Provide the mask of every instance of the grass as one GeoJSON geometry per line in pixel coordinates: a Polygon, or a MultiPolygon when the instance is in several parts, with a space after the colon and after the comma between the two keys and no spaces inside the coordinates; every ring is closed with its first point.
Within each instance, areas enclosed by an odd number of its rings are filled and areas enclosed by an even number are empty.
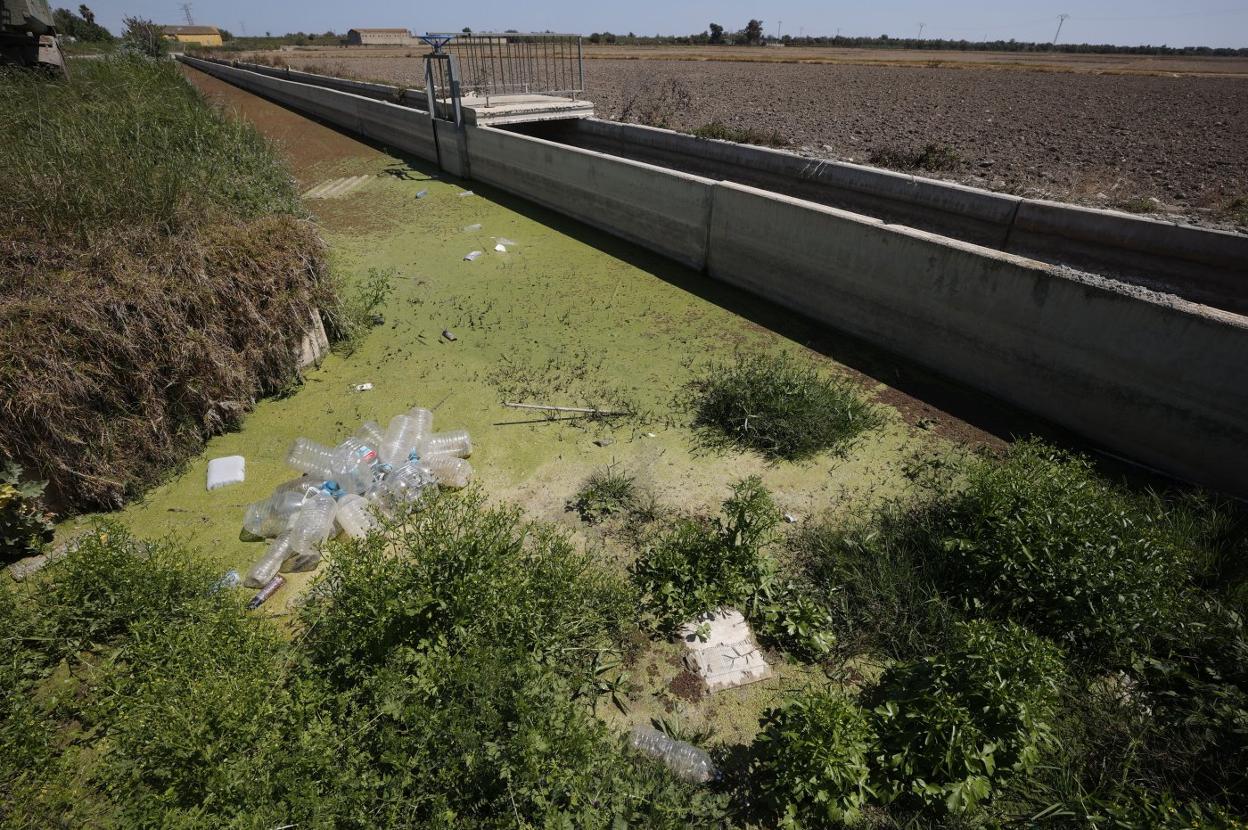
{"type": "Polygon", "coordinates": [[[731,363],[711,365],[687,387],[685,404],[694,412],[694,423],[704,443],[711,448],[732,448],[756,450],[768,458],[792,461],[805,459],[825,451],[844,452],[856,437],[880,423],[878,414],[847,381],[823,377],[815,368],[785,354],[741,354],[731,363]]]}
{"type": "Polygon", "coordinates": [[[699,138],[719,140],[770,147],[785,147],[790,143],[778,130],[766,131],[751,127],[745,128],[731,127],[719,121],[714,121],[708,124],[691,130],[691,134],[699,138]]]}
{"type": "Polygon", "coordinates": [[[635,477],[619,470],[617,465],[612,463],[590,475],[582,486],[569,506],[579,514],[582,520],[590,524],[595,524],[615,516],[631,514],[640,508],[642,504],[635,477]]]}
{"type": "Polygon", "coordinates": [[[0,454],[19,461],[36,477],[49,480],[48,500],[61,511],[116,506],[137,495],[201,447],[206,436],[235,427],[257,397],[284,389],[298,373],[296,348],[317,307],[332,312],[335,297],[325,276],[324,249],[316,230],[302,215],[293,180],[273,149],[251,126],[225,117],[206,103],[171,63],[117,57],[79,63],[68,83],[10,71],[0,83],[0,142],[6,149],[6,187],[0,199],[0,219],[11,242],[0,255],[0,314],[6,333],[0,341],[0,385],[5,403],[0,435],[0,454]]]}

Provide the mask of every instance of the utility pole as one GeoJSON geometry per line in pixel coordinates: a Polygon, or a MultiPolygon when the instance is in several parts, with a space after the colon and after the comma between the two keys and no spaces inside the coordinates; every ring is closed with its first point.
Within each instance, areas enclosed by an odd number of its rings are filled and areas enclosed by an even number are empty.
{"type": "Polygon", "coordinates": [[[1064,13],[1058,15],[1059,22],[1055,36],[1053,40],[1053,45],[1056,45],[1059,36],[1064,23],[1071,15],[1064,13]]]}
{"type": "Polygon", "coordinates": [[[919,38],[920,42],[923,38],[923,32],[926,24],[920,21],[919,26],[918,40],[919,38]]]}
{"type": "Polygon", "coordinates": [[[192,5],[189,3],[182,3],[179,7],[182,11],[187,24],[188,25],[194,25],[192,10],[192,5]]]}

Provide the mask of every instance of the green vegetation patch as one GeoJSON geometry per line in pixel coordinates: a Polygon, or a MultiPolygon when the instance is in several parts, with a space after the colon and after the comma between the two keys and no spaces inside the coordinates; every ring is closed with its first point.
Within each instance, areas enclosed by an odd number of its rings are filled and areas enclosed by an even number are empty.
{"type": "Polygon", "coordinates": [[[784,580],[775,559],[765,551],[775,540],[775,530],[782,519],[771,496],[756,476],[734,484],[732,495],[724,502],[720,518],[682,518],[650,540],[632,567],[632,577],[640,592],[642,604],[659,630],[669,632],[700,614],[724,607],[735,607],[747,617],[760,636],[781,644],[800,656],[815,660],[828,653],[834,642],[825,608],[804,594],[800,586],[784,580]]]}
{"type": "Polygon", "coordinates": [[[334,546],[328,569],[288,633],[264,616],[242,612],[240,592],[214,588],[216,578],[177,545],[139,542],[115,524],[99,524],[67,559],[49,569],[42,584],[0,594],[4,647],[0,678],[0,811],[19,825],[376,826],[697,826],[723,816],[723,797],[675,781],[661,766],[628,751],[592,713],[619,670],[612,669],[635,602],[626,582],[604,571],[548,527],[525,523],[515,509],[487,507],[479,491],[438,498],[366,541],[334,546]]]}
{"type": "Polygon", "coordinates": [[[333,310],[334,294],[324,275],[324,249],[314,227],[301,217],[293,181],[274,151],[254,129],[211,108],[169,62],[110,57],[77,65],[69,82],[9,70],[0,83],[0,145],[5,147],[6,186],[0,198],[0,219],[10,242],[0,254],[0,389],[7,410],[0,422],[0,456],[20,461],[32,474],[49,482],[48,497],[58,510],[116,506],[139,493],[200,448],[207,436],[236,426],[257,397],[279,391],[297,377],[298,345],[320,309],[333,310]]]}
{"type": "Polygon", "coordinates": [[[847,381],[824,377],[813,367],[785,354],[759,354],[738,354],[733,362],[712,364],[687,388],[687,405],[695,412],[694,423],[705,443],[712,447],[753,449],[772,459],[801,460],[827,450],[843,452],[857,436],[879,424],[879,415],[847,381]]]}
{"type": "Polygon", "coordinates": [[[644,506],[635,477],[622,471],[614,463],[592,473],[586,480],[568,507],[578,513],[583,521],[594,524],[615,516],[628,515],[638,511],[644,506]]]}

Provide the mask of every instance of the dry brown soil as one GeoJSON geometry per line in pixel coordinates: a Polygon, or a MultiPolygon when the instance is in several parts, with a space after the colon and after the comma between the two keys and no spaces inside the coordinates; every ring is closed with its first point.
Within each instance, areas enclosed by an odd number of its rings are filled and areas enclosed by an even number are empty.
{"type": "MultiPolygon", "coordinates": [[[[910,171],[1006,192],[1082,202],[1143,212],[1196,216],[1215,223],[1233,221],[1226,209],[1237,199],[1248,198],[1248,60],[1139,58],[1111,56],[1026,56],[956,53],[879,53],[868,50],[588,49],[586,67],[588,93],[602,117],[644,121],[687,131],[718,120],[730,126],[778,133],[790,149],[820,157],[876,164],[881,151],[915,151],[930,143],[951,149],[957,161],[948,169],[910,171]],[[752,55],[802,56],[809,51],[824,63],[755,61],[752,55]],[[989,59],[1014,62],[1008,72],[989,59]]],[[[394,83],[417,84],[422,74],[421,50],[325,50],[271,54],[295,67],[394,83]]]]}

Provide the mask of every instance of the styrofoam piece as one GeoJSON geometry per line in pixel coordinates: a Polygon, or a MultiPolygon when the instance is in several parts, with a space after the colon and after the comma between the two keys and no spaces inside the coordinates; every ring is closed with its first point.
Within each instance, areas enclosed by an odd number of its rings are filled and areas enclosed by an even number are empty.
{"type": "Polygon", "coordinates": [[[506,253],[508,249],[502,244],[500,243],[495,246],[494,250],[497,252],[506,253]]]}
{"type": "Polygon", "coordinates": [[[475,250],[464,256],[464,260],[470,262],[474,261],[482,255],[482,251],[475,250]]]}
{"type": "Polygon", "coordinates": [[[207,472],[207,490],[212,491],[228,485],[240,483],[245,480],[245,460],[243,456],[236,455],[213,459],[209,461],[207,472]]]}
{"type": "Polygon", "coordinates": [[[469,233],[477,232],[482,230],[483,225],[479,223],[475,223],[464,227],[462,232],[469,233]]]}
{"type": "Polygon", "coordinates": [[[759,649],[747,622],[739,611],[728,608],[702,614],[678,630],[678,635],[686,646],[685,665],[692,672],[703,678],[709,693],[745,685],[771,677],[772,671],[759,649]]]}

